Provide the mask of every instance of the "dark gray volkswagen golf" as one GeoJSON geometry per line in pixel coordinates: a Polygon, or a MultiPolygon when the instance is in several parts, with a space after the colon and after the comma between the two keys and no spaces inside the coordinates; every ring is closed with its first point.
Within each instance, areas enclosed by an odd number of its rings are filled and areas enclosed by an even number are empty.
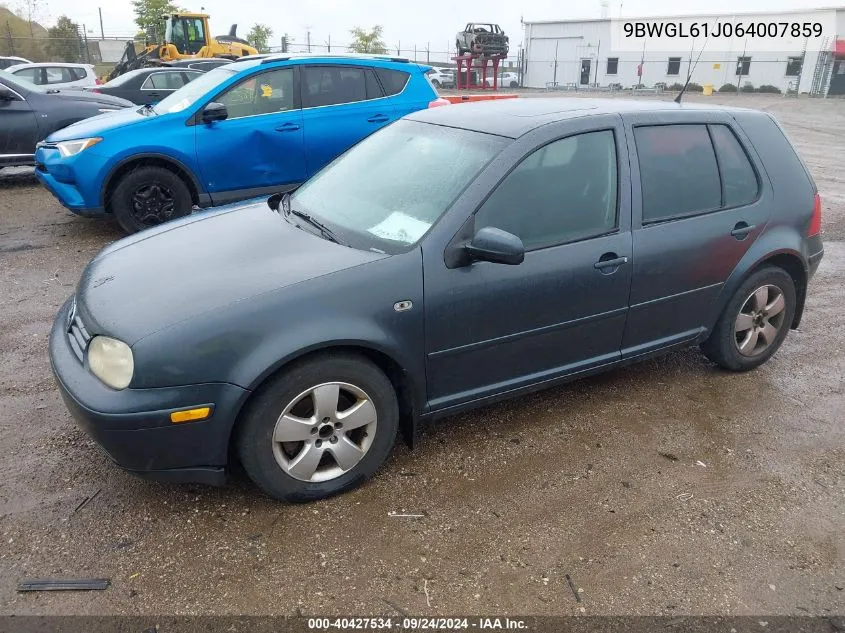
{"type": "Polygon", "coordinates": [[[142,476],[169,481],[223,482],[231,459],[238,458],[253,481],[272,497],[294,501],[314,500],[349,489],[370,478],[387,458],[399,431],[411,440],[418,423],[694,344],[719,366],[732,371],[752,370],[770,358],[802,317],[808,283],[822,256],[820,200],[813,180],[777,123],[766,113],[674,103],[538,99],[439,107],[410,115],[361,142],[290,195],[191,216],[116,242],[102,251],[86,268],[74,297],[61,308],[50,336],[50,356],[64,399],[78,421],[118,464],[142,476]]]}

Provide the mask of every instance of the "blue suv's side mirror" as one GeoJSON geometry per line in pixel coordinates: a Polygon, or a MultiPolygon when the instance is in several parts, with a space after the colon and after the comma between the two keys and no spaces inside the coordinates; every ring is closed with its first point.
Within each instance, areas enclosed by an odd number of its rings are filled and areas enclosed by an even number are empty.
{"type": "Polygon", "coordinates": [[[228,111],[225,104],[217,102],[211,102],[206,106],[202,112],[201,116],[203,123],[210,123],[224,120],[228,118],[228,111]]]}

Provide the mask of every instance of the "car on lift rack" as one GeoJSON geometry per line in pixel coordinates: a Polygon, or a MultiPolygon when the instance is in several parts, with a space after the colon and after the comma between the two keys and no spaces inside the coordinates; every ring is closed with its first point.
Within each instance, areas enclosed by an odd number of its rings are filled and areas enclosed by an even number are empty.
{"type": "Polygon", "coordinates": [[[456,48],[459,55],[463,55],[469,53],[485,55],[507,55],[509,48],[509,39],[498,24],[486,23],[468,23],[463,31],[456,34],[456,48]]]}

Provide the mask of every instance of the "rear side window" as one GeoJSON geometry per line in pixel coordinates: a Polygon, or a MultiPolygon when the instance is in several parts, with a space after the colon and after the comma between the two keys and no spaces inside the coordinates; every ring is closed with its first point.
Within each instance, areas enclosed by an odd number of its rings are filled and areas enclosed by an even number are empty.
{"type": "Polygon", "coordinates": [[[749,204],[757,198],[759,186],[757,176],[745,152],[734,134],[726,125],[712,125],[710,129],[718,160],[722,179],[723,195],[723,206],[728,207],[740,206],[749,204]]]}
{"type": "Polygon", "coordinates": [[[182,72],[158,72],[150,75],[144,83],[142,89],[176,90],[185,84],[182,72]]]}
{"type": "Polygon", "coordinates": [[[77,67],[78,68],[70,68],[70,73],[74,76],[76,80],[81,80],[85,79],[88,75],[86,69],[77,67]]]}
{"type": "Polygon", "coordinates": [[[721,186],[716,158],[706,125],[667,125],[635,127],[634,132],[639,162],[642,187],[643,224],[710,211],[721,208],[721,186]]]}
{"type": "Polygon", "coordinates": [[[384,89],[387,96],[392,96],[401,93],[404,89],[410,77],[409,73],[391,69],[377,68],[376,73],[384,89]]]}
{"type": "Polygon", "coordinates": [[[367,81],[367,74],[363,68],[340,66],[302,66],[303,87],[302,91],[303,107],[315,107],[358,102],[382,95],[368,95],[368,88],[371,93],[374,88],[373,80],[367,81]]]}

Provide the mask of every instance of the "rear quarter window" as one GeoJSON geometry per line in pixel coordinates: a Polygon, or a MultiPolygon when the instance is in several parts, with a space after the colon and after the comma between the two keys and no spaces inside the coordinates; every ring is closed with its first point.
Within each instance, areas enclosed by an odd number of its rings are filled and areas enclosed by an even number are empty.
{"type": "Polygon", "coordinates": [[[730,128],[724,125],[711,125],[710,129],[714,146],[718,157],[723,189],[723,206],[728,207],[744,206],[751,203],[757,198],[759,190],[759,184],[756,173],[749,160],[745,151],[730,128]]]}
{"type": "Polygon", "coordinates": [[[410,76],[407,72],[383,68],[377,68],[376,73],[384,89],[386,96],[392,96],[401,93],[407,84],[410,76]]]}

